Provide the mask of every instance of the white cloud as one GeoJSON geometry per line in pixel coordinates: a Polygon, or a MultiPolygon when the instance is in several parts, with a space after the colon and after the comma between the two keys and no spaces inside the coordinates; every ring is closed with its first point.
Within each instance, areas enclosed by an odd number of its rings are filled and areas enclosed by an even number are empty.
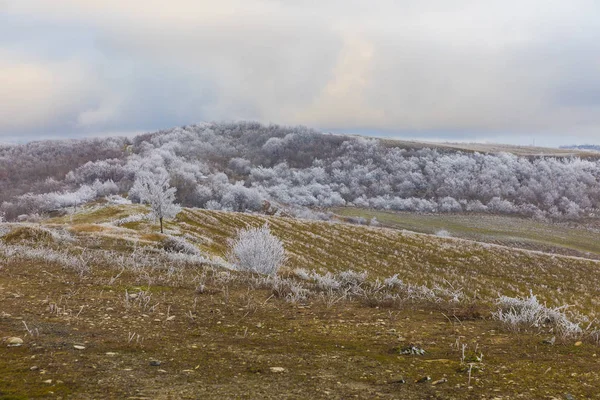
{"type": "Polygon", "coordinates": [[[320,126],[350,127],[376,126],[387,118],[382,109],[374,108],[377,104],[370,104],[367,100],[365,93],[374,78],[372,69],[373,57],[373,45],[360,35],[348,34],[345,39],[343,48],[339,55],[331,77],[317,98],[308,106],[299,110],[292,118],[295,122],[320,126]]]}
{"type": "Polygon", "coordinates": [[[10,133],[30,129],[40,129],[60,123],[72,123],[72,117],[77,113],[80,106],[90,100],[90,95],[94,92],[88,84],[85,70],[78,62],[68,62],[46,63],[35,60],[18,60],[10,61],[10,57],[5,57],[7,53],[0,53],[0,119],[0,132],[10,133]]]}
{"type": "Polygon", "coordinates": [[[565,132],[594,140],[600,129],[600,43],[596,40],[600,33],[600,4],[591,0],[560,1],[532,0],[512,1],[380,0],[371,2],[359,0],[223,0],[218,2],[203,0],[52,0],[9,0],[4,3],[5,18],[33,20],[40,28],[37,47],[26,41],[19,42],[19,54],[2,55],[0,66],[0,135],[23,131],[42,134],[48,127],[74,132],[151,129],[206,120],[251,119],[289,124],[301,123],[328,129],[363,129],[422,132],[480,132],[480,138],[529,134],[563,137],[565,132]],[[87,32],[92,38],[86,48],[45,39],[45,31],[58,27],[87,32]],[[41,47],[49,49],[43,58],[32,54],[41,47]]]}

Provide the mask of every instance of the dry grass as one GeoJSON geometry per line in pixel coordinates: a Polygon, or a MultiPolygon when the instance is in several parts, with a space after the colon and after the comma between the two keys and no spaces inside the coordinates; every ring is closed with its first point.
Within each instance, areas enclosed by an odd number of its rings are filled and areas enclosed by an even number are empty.
{"type": "MultiPolygon", "coordinates": [[[[186,210],[166,225],[167,232],[181,237],[201,250],[206,257],[164,251],[166,237],[155,233],[156,227],[148,222],[139,222],[135,230],[112,226],[106,222],[140,212],[139,207],[109,206],[110,216],[104,217],[99,208],[73,216],[73,241],[33,244],[29,241],[13,242],[10,246],[40,246],[73,258],[83,257],[91,269],[83,275],[56,258],[45,263],[24,253],[6,257],[0,251],[0,337],[19,336],[26,342],[20,347],[0,347],[0,398],[66,397],[83,398],[404,398],[549,398],[571,393],[576,399],[598,396],[598,347],[588,341],[576,346],[568,339],[549,346],[541,342],[551,334],[545,331],[510,332],[490,317],[499,294],[524,297],[531,290],[551,308],[570,303],[571,309],[595,318],[598,313],[600,271],[595,261],[515,250],[453,239],[366,227],[212,211],[186,210]],[[225,255],[227,242],[239,228],[268,224],[284,244],[290,257],[278,283],[219,267],[217,257],[225,255]],[[377,297],[384,279],[394,275],[400,292],[416,290],[423,285],[449,300],[455,292],[465,296],[459,302],[411,301],[377,297]],[[328,272],[349,289],[345,292],[315,288],[317,276],[327,276],[328,272]],[[313,289],[314,294],[297,303],[288,301],[295,285],[313,289]],[[412,346],[425,349],[425,355],[402,355],[401,349],[412,346]],[[103,224],[104,230],[77,229],[81,225],[103,224]],[[308,282],[292,271],[305,268],[308,282]],[[366,277],[341,271],[368,271],[366,277]],[[433,379],[427,383],[414,383],[425,375],[433,379]],[[272,372],[270,367],[283,367],[285,372],[272,372]],[[161,361],[160,366],[150,366],[152,359],[161,361]],[[372,295],[359,295],[368,289],[372,295]]],[[[47,229],[56,229],[57,219],[46,222],[47,229]]]]}

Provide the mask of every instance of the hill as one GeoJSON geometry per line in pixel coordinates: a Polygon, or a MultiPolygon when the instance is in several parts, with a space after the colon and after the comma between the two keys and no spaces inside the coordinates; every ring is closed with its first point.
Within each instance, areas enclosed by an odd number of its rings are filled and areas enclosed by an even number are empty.
{"type": "Polygon", "coordinates": [[[23,345],[3,348],[0,363],[0,396],[7,398],[63,397],[164,398],[349,398],[546,398],[568,395],[587,399],[597,395],[598,367],[598,336],[594,321],[599,311],[600,272],[597,261],[384,228],[221,211],[184,209],[175,220],[166,222],[166,235],[156,234],[156,225],[144,218],[145,208],[138,205],[92,204],[68,215],[32,223],[0,224],[1,337],[21,337],[23,345]],[[236,272],[225,259],[227,244],[239,228],[266,224],[283,242],[290,259],[276,278],[236,272]],[[523,298],[546,317],[534,324],[512,324],[500,321],[495,313],[508,301],[515,307],[523,298]],[[581,329],[566,324],[567,318],[581,329]],[[569,303],[570,309],[555,309],[569,303]],[[529,297],[531,289],[538,298],[529,297]]]}
{"type": "Polygon", "coordinates": [[[0,216],[8,220],[32,220],[111,195],[127,194],[141,174],[165,174],[176,191],[177,202],[185,206],[228,211],[264,211],[307,216],[311,211],[344,206],[366,208],[384,211],[406,211],[424,213],[486,213],[494,215],[509,215],[555,221],[595,219],[600,208],[600,161],[586,153],[573,150],[544,150],[536,148],[466,144],[429,144],[327,134],[303,127],[288,127],[250,123],[205,123],[141,135],[134,138],[111,138],[77,141],[49,141],[0,148],[0,216]],[[272,206],[264,210],[266,203],[272,206]]]}

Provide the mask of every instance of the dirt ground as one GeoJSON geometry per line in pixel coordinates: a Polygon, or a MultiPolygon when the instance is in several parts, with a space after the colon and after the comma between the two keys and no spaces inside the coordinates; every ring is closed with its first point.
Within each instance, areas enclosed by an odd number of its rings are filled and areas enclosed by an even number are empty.
{"type": "Polygon", "coordinates": [[[144,285],[144,277],[131,273],[99,268],[84,277],[57,264],[0,259],[0,337],[5,339],[0,348],[0,399],[50,398],[93,398],[168,399],[191,398],[289,399],[349,399],[353,398],[408,399],[567,399],[600,398],[600,348],[588,343],[559,342],[544,345],[545,335],[508,333],[489,317],[489,311],[457,310],[414,304],[392,308],[379,308],[358,302],[313,300],[305,304],[293,304],[274,297],[268,290],[251,289],[240,280],[228,280],[215,273],[207,278],[205,287],[200,294],[193,279],[200,271],[188,271],[172,285],[144,285]],[[402,350],[412,346],[426,351],[421,355],[401,354],[402,350]],[[8,336],[24,339],[21,346],[7,347],[8,336]]]}

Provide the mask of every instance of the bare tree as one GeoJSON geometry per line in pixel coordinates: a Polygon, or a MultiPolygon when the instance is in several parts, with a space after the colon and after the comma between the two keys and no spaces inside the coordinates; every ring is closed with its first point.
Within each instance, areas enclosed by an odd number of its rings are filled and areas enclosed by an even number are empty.
{"type": "Polygon", "coordinates": [[[173,218],[181,209],[178,204],[174,204],[176,189],[170,186],[169,181],[169,175],[164,171],[155,174],[143,171],[137,174],[136,179],[130,193],[130,197],[135,197],[139,198],[140,202],[149,204],[152,211],[152,215],[160,221],[160,230],[163,234],[163,218],[173,218]]]}

